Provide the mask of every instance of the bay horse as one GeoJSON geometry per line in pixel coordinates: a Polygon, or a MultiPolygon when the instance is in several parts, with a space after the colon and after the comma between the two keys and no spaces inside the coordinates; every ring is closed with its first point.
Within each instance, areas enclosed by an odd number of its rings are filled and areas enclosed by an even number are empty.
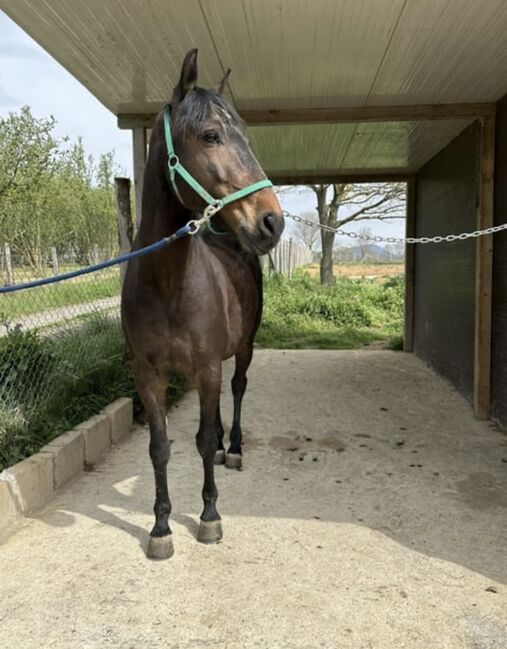
{"type": "Polygon", "coordinates": [[[181,238],[170,246],[129,262],[122,292],[122,321],[130,364],[136,387],[147,414],[150,433],[149,451],[155,475],[155,524],[150,534],[147,555],[153,558],[169,558],[174,552],[169,519],[171,508],[167,482],[167,465],[171,451],[166,430],[166,390],[170,372],[182,373],[196,384],[200,403],[200,420],[196,441],[204,469],[203,503],[198,540],[207,543],[218,542],[222,537],[221,520],[216,507],[218,493],[214,478],[214,463],[241,468],[241,405],[247,382],[246,373],[252,358],[254,337],[260,323],[262,308],[262,274],[258,256],[266,253],[276,245],[283,230],[284,222],[280,206],[271,185],[250,148],[241,119],[222,95],[230,70],[216,89],[207,90],[197,86],[197,52],[195,48],[187,53],[170,103],[158,116],[153,128],[144,176],[141,221],[134,248],[144,247],[174,233],[203,210],[203,200],[185,178],[172,173],[172,164],[180,164],[205,192],[217,199],[233,198],[213,219],[212,231],[221,228],[220,236],[211,231],[181,238]],[[235,371],[231,382],[234,407],[229,449],[225,453],[219,401],[223,361],[235,355],[235,371]],[[233,197],[249,186],[251,193],[239,199],[233,197]]]}

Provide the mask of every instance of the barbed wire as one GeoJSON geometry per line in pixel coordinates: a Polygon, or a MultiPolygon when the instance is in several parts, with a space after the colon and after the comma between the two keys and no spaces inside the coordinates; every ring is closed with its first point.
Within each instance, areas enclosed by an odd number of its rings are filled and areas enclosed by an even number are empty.
{"type": "Polygon", "coordinates": [[[384,237],[376,235],[374,236],[345,231],[339,228],[321,224],[301,216],[284,211],[283,216],[313,228],[333,233],[336,235],[343,236],[353,239],[365,240],[373,242],[421,244],[460,241],[492,234],[502,231],[507,230],[507,223],[479,230],[457,234],[439,235],[431,237],[384,237]]]}

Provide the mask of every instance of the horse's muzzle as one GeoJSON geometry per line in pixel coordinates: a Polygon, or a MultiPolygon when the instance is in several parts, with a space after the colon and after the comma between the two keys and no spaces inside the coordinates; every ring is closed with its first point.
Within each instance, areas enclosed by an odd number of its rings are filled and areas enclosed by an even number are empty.
{"type": "Polygon", "coordinates": [[[282,215],[274,212],[267,212],[259,217],[257,231],[256,242],[255,242],[262,252],[267,252],[273,248],[278,242],[283,231],[285,224],[284,219],[282,215]]]}

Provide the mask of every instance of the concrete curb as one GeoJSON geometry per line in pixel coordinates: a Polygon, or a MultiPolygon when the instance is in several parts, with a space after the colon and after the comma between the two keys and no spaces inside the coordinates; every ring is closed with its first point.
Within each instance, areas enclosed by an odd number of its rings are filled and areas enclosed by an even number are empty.
{"type": "Polygon", "coordinates": [[[62,434],[35,454],[0,473],[0,533],[14,522],[39,509],[51,499],[54,494],[85,469],[89,469],[102,460],[112,445],[116,444],[131,431],[133,420],[133,405],[131,399],[121,398],[108,405],[101,413],[80,424],[72,430],[62,434]]]}

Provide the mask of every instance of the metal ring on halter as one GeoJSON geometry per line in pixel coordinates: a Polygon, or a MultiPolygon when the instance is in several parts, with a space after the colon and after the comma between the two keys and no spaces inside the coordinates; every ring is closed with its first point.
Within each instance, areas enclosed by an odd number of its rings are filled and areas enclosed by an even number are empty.
{"type": "Polygon", "coordinates": [[[191,228],[187,235],[191,236],[197,234],[200,229],[201,225],[202,225],[201,220],[197,220],[196,219],[188,221],[187,226],[187,227],[191,228]]]}
{"type": "Polygon", "coordinates": [[[206,220],[210,218],[215,214],[222,209],[223,205],[223,200],[217,199],[212,203],[207,206],[204,210],[203,215],[203,219],[200,221],[206,220]]]}
{"type": "Polygon", "coordinates": [[[175,154],[171,154],[168,159],[168,163],[169,167],[174,168],[180,163],[178,156],[175,154]]]}

